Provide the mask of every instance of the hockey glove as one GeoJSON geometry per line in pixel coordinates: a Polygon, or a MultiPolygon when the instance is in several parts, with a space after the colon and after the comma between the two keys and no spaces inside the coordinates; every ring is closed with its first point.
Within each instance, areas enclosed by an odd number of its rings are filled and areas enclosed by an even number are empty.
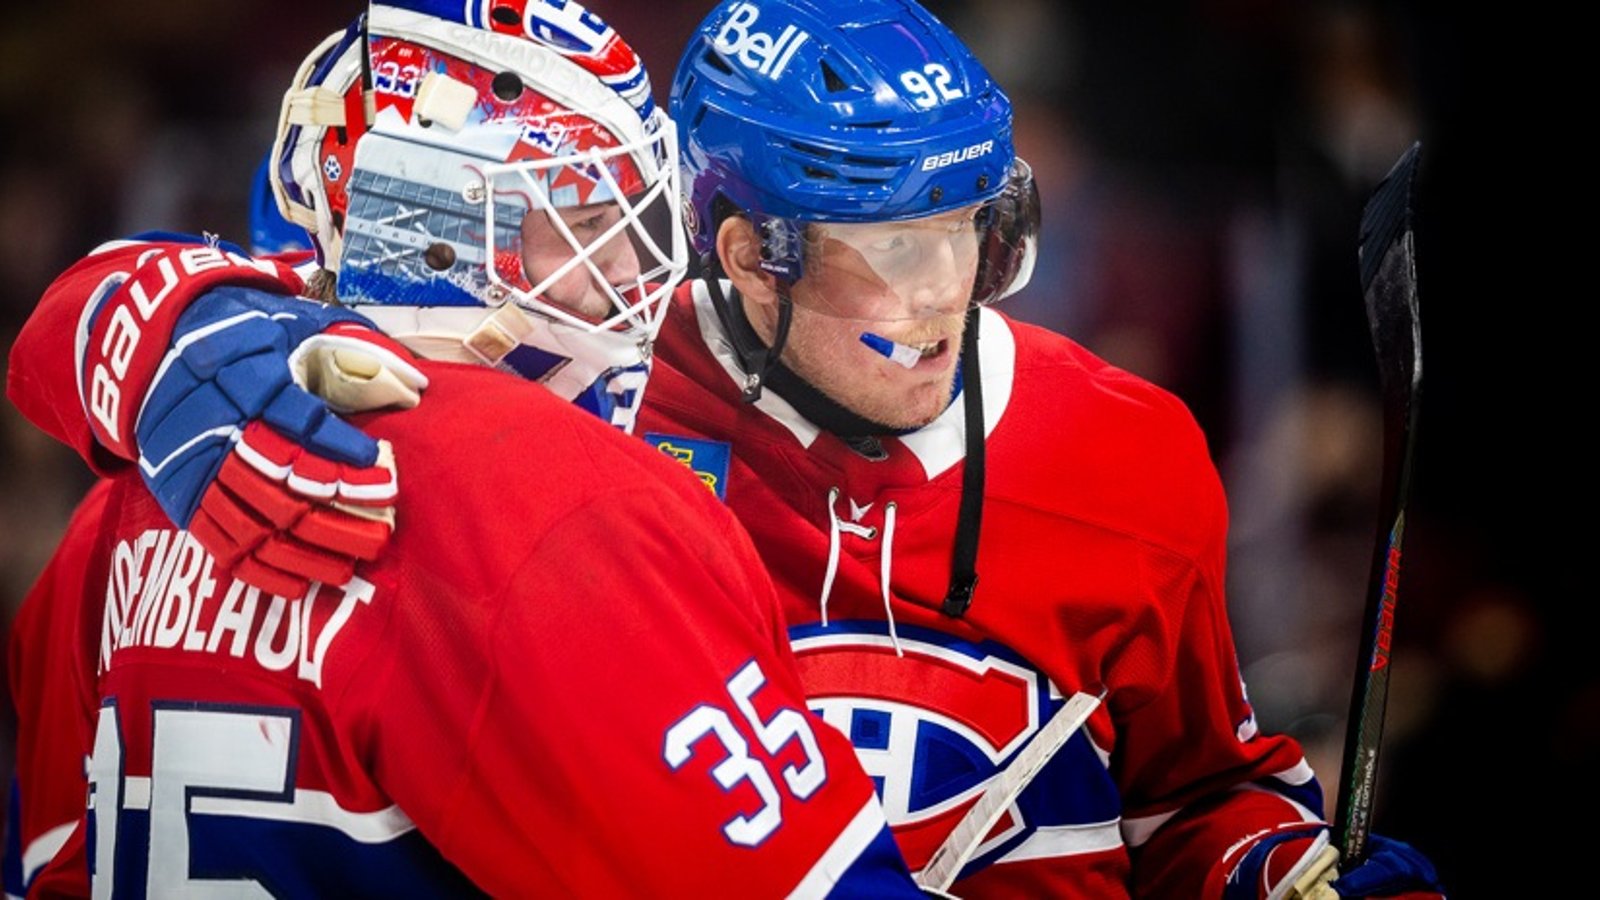
{"type": "Polygon", "coordinates": [[[164,511],[242,580],[281,596],[301,597],[312,580],[341,585],[350,579],[357,559],[373,559],[392,531],[396,485],[392,457],[379,443],[333,415],[306,388],[323,391],[344,409],[415,405],[427,378],[407,361],[409,354],[350,311],[244,286],[214,287],[191,302],[173,324],[169,349],[145,391],[133,428],[141,475],[164,511]]]}
{"type": "Polygon", "coordinates": [[[1340,877],[1337,866],[1340,854],[1329,843],[1325,826],[1311,830],[1299,829],[1271,834],[1259,840],[1244,857],[1228,879],[1224,900],[1280,898],[1287,900],[1340,900],[1344,898],[1392,898],[1396,900],[1440,900],[1444,897],[1434,866],[1418,851],[1404,843],[1375,835],[1370,836],[1371,851],[1364,863],[1340,877]]]}
{"type": "Polygon", "coordinates": [[[1443,897],[1443,890],[1434,866],[1424,855],[1408,844],[1376,835],[1369,835],[1370,849],[1364,863],[1331,882],[1330,886],[1340,898],[1389,897],[1413,900],[1443,897]]]}

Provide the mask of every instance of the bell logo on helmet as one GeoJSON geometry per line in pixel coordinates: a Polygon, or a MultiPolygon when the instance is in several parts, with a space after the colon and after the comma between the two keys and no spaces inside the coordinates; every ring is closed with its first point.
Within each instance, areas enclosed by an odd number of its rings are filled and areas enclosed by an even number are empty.
{"type": "Polygon", "coordinates": [[[776,39],[768,32],[752,32],[751,28],[759,18],[760,10],[752,3],[739,3],[731,7],[729,17],[713,40],[713,46],[724,54],[737,59],[744,66],[777,81],[798,49],[809,37],[809,33],[792,25],[787,25],[776,39]]]}
{"type": "Polygon", "coordinates": [[[931,156],[925,159],[921,167],[922,171],[932,171],[987,155],[993,150],[995,142],[990,140],[957,150],[945,152],[936,156],[931,156]]]}

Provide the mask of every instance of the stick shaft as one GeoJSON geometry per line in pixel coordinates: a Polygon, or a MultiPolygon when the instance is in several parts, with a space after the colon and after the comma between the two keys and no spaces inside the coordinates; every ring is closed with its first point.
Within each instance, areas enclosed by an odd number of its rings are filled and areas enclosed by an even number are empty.
{"type": "Polygon", "coordinates": [[[1362,216],[1360,255],[1363,294],[1377,359],[1383,395],[1384,457],[1380,515],[1369,578],[1340,778],[1340,795],[1333,837],[1347,869],[1360,864],[1365,858],[1375,794],[1378,761],[1391,668],[1395,614],[1398,606],[1403,539],[1411,484],[1422,369],[1412,221],[1412,190],[1420,147],[1413,144],[1374,193],[1362,216]]]}
{"type": "Polygon", "coordinates": [[[1073,694],[1003,771],[996,775],[986,790],[962,818],[916,877],[920,885],[942,892],[947,890],[1004,811],[1066,742],[1084,724],[1099,705],[1105,694],[1103,689],[1098,696],[1083,692],[1073,694]]]}

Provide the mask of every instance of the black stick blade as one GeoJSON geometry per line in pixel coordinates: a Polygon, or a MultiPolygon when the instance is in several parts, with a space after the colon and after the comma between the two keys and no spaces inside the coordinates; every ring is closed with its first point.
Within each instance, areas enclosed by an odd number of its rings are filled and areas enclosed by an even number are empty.
{"type": "Polygon", "coordinates": [[[1364,209],[1360,227],[1359,259],[1361,283],[1384,396],[1387,426],[1393,403],[1410,403],[1421,380],[1421,350],[1413,230],[1413,193],[1421,143],[1413,143],[1376,189],[1364,209]]]}

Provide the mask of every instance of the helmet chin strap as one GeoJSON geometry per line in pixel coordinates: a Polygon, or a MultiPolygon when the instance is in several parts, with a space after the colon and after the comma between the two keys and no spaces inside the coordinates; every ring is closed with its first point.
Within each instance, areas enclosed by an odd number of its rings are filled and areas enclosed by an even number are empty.
{"type": "MultiPolygon", "coordinates": [[[[769,387],[810,422],[835,435],[870,458],[882,458],[877,436],[903,434],[916,429],[900,429],[859,415],[825,394],[779,361],[782,342],[787,336],[787,314],[780,308],[780,327],[775,334],[777,349],[769,348],[755,331],[744,311],[737,290],[724,292],[717,269],[709,264],[705,273],[705,283],[724,335],[733,348],[745,375],[744,398],[746,402],[757,402],[764,388],[769,387]]],[[[792,304],[784,302],[785,307],[792,310],[792,304]]]]}
{"type": "Polygon", "coordinates": [[[704,259],[705,282],[719,320],[745,374],[742,386],[742,397],[745,403],[754,403],[761,397],[763,388],[777,367],[789,332],[793,312],[788,283],[780,279],[778,283],[778,316],[773,341],[770,346],[763,342],[747,319],[737,291],[725,295],[722,286],[723,270],[715,255],[709,255],[704,259]]]}
{"type": "Polygon", "coordinates": [[[952,553],[950,577],[940,611],[953,618],[963,617],[971,604],[978,576],[975,566],[981,525],[986,475],[986,419],[983,406],[981,367],[978,356],[978,340],[980,328],[980,312],[976,306],[968,310],[963,337],[962,363],[964,384],[962,389],[966,447],[963,459],[962,492],[952,553]]]}
{"type": "MultiPolygon", "coordinates": [[[[923,426],[897,427],[859,414],[825,393],[781,362],[780,357],[787,338],[793,307],[786,290],[779,290],[779,319],[772,348],[766,344],[750,322],[736,289],[724,290],[720,265],[714,257],[705,260],[701,274],[724,336],[733,350],[744,375],[743,398],[745,402],[756,402],[769,387],[810,422],[841,439],[863,456],[874,459],[885,458],[879,438],[909,434],[923,426]]],[[[958,370],[951,400],[961,388],[965,368],[964,364],[958,370]]],[[[968,333],[976,328],[976,314],[971,310],[967,322],[968,333]]],[[[976,337],[964,337],[963,349],[976,337]]],[[[975,358],[975,352],[964,351],[964,355],[975,358]]]]}

